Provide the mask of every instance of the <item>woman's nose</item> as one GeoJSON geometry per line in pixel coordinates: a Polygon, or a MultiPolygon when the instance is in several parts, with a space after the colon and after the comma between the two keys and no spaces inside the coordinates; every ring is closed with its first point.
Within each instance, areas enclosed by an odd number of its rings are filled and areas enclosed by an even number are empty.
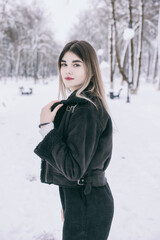
{"type": "Polygon", "coordinates": [[[72,67],[67,67],[67,71],[65,71],[69,74],[72,74],[73,72],[71,68],[72,67]]]}

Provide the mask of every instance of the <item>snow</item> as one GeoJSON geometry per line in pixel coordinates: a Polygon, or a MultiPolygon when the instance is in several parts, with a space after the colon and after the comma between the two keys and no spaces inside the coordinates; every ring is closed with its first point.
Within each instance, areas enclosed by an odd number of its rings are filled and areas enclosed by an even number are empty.
{"type": "MultiPolygon", "coordinates": [[[[41,83],[34,85],[31,80],[27,82],[21,81],[16,83],[8,80],[7,84],[0,82],[0,151],[1,155],[0,166],[1,170],[0,179],[0,190],[1,194],[0,209],[0,240],[54,240],[60,240],[62,228],[61,215],[61,206],[58,191],[58,187],[53,185],[42,184],[39,179],[40,167],[40,160],[32,151],[41,139],[38,128],[40,109],[49,102],[57,99],[58,87],[58,78],[56,78],[47,85],[41,83]],[[33,95],[20,95],[19,86],[29,87],[33,87],[33,95]]],[[[110,100],[107,96],[107,100],[114,123],[114,146],[112,159],[106,173],[107,178],[112,190],[115,202],[115,212],[109,240],[155,240],[160,239],[159,219],[160,213],[159,203],[160,201],[160,191],[159,187],[160,177],[160,152],[159,148],[160,136],[160,113],[159,109],[160,103],[160,92],[156,90],[154,85],[141,82],[140,88],[137,96],[131,95],[131,103],[126,103],[127,90],[124,84],[120,99],[110,100]]],[[[109,85],[105,83],[106,88],[109,89],[109,85]]],[[[120,87],[121,86],[117,86],[117,91],[120,87]]]]}
{"type": "Polygon", "coordinates": [[[114,140],[114,148],[112,161],[108,170],[109,181],[111,184],[115,201],[115,214],[110,237],[111,240],[121,239],[130,240],[139,240],[143,239],[147,240],[160,239],[159,221],[160,211],[158,206],[160,201],[160,192],[159,187],[160,177],[159,173],[160,167],[160,152],[159,148],[160,136],[160,123],[159,125],[160,115],[159,107],[160,101],[160,93],[154,89],[153,85],[144,85],[140,90],[137,96],[131,96],[131,103],[124,103],[124,99],[110,102],[110,107],[113,117],[118,129],[115,129],[114,140]]]}

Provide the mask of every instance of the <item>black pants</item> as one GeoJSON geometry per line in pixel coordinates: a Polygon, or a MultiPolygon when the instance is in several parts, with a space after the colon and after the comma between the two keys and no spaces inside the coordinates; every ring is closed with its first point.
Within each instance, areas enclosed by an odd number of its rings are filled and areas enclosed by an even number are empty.
{"type": "Polygon", "coordinates": [[[114,204],[112,195],[109,186],[107,182],[105,186],[97,187],[92,187],[90,194],[86,195],[84,193],[84,185],[77,188],[71,188],[59,187],[59,192],[64,214],[63,235],[63,240],[107,240],[109,233],[112,221],[114,208],[114,204]]]}

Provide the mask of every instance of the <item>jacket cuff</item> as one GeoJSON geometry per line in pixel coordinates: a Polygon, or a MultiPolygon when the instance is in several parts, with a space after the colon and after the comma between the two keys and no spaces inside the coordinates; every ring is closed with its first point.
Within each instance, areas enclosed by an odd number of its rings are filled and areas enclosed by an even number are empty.
{"type": "Polygon", "coordinates": [[[54,130],[54,126],[53,122],[50,123],[40,128],[39,132],[41,135],[43,139],[53,128],[54,130]]]}
{"type": "Polygon", "coordinates": [[[60,133],[57,129],[52,129],[54,130],[51,130],[37,146],[34,150],[34,153],[38,155],[41,158],[45,160],[46,159],[50,158],[51,156],[52,151],[54,146],[55,145],[62,139],[62,135],[60,133]]]}

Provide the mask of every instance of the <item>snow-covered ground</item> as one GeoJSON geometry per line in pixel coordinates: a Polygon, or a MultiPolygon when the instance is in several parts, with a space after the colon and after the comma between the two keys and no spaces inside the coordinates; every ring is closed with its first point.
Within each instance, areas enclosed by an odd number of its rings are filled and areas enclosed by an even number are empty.
{"type": "MultiPolygon", "coordinates": [[[[57,98],[58,86],[58,78],[47,85],[20,82],[16,83],[9,82],[5,85],[0,81],[0,180],[0,240],[61,240],[61,235],[62,225],[60,213],[61,207],[58,192],[58,186],[42,184],[39,179],[40,165],[40,160],[32,151],[41,139],[38,129],[40,111],[42,106],[57,98]],[[33,95],[25,96],[20,95],[19,88],[21,85],[33,87],[33,95]]],[[[160,209],[159,205],[160,199],[160,109],[160,94],[153,85],[142,83],[137,96],[131,96],[131,103],[126,103],[126,88],[124,87],[120,99],[111,100],[107,97],[108,104],[111,112],[114,123],[114,146],[112,159],[110,164],[106,173],[107,178],[112,190],[115,201],[115,212],[109,240],[160,240],[160,209]]]]}

